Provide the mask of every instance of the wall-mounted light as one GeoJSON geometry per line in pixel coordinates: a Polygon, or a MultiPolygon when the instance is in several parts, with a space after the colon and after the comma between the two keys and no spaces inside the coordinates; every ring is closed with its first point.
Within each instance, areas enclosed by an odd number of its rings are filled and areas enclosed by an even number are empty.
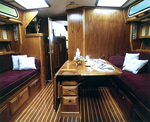
{"type": "Polygon", "coordinates": [[[50,7],[49,6],[45,0],[15,0],[17,3],[21,5],[27,9],[31,9],[40,8],[50,7]]]}

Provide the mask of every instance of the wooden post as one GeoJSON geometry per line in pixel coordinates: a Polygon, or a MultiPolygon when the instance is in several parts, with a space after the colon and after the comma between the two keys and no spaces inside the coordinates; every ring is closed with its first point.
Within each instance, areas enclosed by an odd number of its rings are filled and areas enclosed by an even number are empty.
{"type": "Polygon", "coordinates": [[[133,51],[132,38],[132,32],[133,28],[132,30],[133,26],[133,23],[131,23],[130,28],[130,43],[131,51],[133,51]]]}

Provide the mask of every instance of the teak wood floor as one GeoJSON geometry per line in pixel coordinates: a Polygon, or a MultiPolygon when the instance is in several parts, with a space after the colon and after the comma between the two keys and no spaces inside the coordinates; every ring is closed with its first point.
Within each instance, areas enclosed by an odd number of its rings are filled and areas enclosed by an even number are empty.
{"type": "Polygon", "coordinates": [[[109,88],[82,88],[80,92],[80,109],[82,113],[82,116],[80,117],[60,117],[57,111],[57,113],[56,114],[53,108],[53,85],[52,83],[48,83],[46,88],[42,89],[31,102],[20,114],[14,121],[15,122],[61,122],[116,122],[114,121],[118,122],[129,121],[125,114],[123,112],[119,107],[115,100],[112,96],[109,90],[109,88]]]}

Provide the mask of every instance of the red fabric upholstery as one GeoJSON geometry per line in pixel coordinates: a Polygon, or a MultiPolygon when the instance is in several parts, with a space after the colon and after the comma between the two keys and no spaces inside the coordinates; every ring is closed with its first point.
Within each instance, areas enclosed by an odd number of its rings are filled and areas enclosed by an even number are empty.
{"type": "Polygon", "coordinates": [[[16,87],[18,86],[33,76],[41,70],[38,68],[35,70],[26,70],[22,71],[16,70],[10,70],[1,74],[0,75],[0,98],[11,91],[12,90],[16,87]]]}
{"type": "Polygon", "coordinates": [[[12,70],[13,66],[12,63],[12,59],[11,55],[18,55],[18,53],[11,53],[13,54],[0,55],[0,99],[5,95],[9,93],[12,90],[26,81],[36,74],[40,72],[40,60],[37,58],[35,58],[35,62],[36,68],[35,70],[26,70],[22,71],[16,70],[12,70]]]}
{"type": "MultiPolygon", "coordinates": [[[[124,84],[128,89],[128,90],[136,96],[150,111],[150,74],[146,73],[136,74],[134,74],[130,72],[122,70],[123,74],[121,75],[116,76],[119,78],[120,82],[124,84]]],[[[121,69],[122,69],[122,67],[118,67],[121,69]]]]}
{"type": "MultiPolygon", "coordinates": [[[[130,72],[122,70],[123,73],[120,75],[116,76],[117,80],[119,80],[119,83],[125,84],[123,85],[140,101],[141,101],[142,104],[150,110],[150,53],[144,52],[139,52],[135,51],[131,53],[140,53],[140,55],[139,59],[142,60],[148,60],[148,63],[141,69],[140,70],[138,73],[139,74],[134,74],[130,72]]],[[[117,66],[121,69],[122,69],[122,66],[124,61],[124,57],[122,56],[111,56],[109,59],[109,61],[113,64],[117,66]]]]}

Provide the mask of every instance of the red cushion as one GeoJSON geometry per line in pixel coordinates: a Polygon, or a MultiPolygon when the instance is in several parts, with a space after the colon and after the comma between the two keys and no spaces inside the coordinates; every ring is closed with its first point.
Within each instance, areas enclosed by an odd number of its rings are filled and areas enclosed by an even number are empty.
{"type": "Polygon", "coordinates": [[[0,98],[4,96],[4,95],[8,93],[16,87],[20,85],[27,80],[40,71],[40,69],[38,68],[35,70],[25,70],[21,71],[15,70],[10,70],[1,74],[0,75],[0,98]]]}
{"type": "MultiPolygon", "coordinates": [[[[121,82],[127,87],[129,91],[135,95],[150,111],[150,74],[146,73],[134,74],[130,72],[122,70],[123,74],[116,76],[120,79],[120,83],[121,82]]],[[[121,69],[122,69],[122,67],[118,67],[121,69]]]]}

